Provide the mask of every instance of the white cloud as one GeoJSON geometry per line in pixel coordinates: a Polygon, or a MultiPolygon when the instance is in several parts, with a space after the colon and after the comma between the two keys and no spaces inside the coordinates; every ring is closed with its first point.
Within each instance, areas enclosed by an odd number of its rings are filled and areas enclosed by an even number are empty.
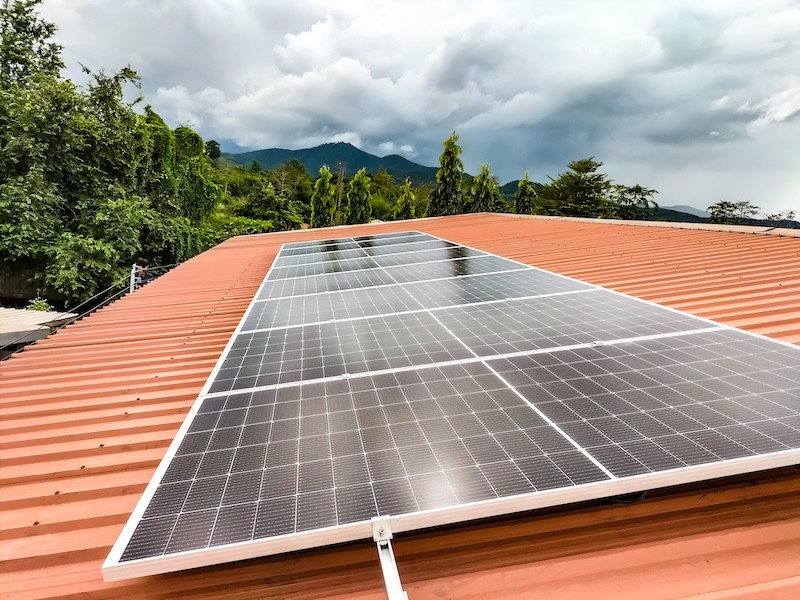
{"type": "Polygon", "coordinates": [[[347,131],[333,136],[330,139],[331,142],[337,142],[348,143],[358,147],[362,145],[362,140],[359,134],[351,131],[347,131]]]}
{"type": "Polygon", "coordinates": [[[769,125],[782,122],[800,113],[800,82],[798,84],[783,90],[763,100],[751,108],[753,111],[759,114],[758,118],[754,119],[748,126],[751,132],[756,132],[760,129],[769,125]]]}
{"type": "Polygon", "coordinates": [[[727,94],[717,99],[712,102],[710,106],[711,110],[720,110],[726,108],[730,105],[730,98],[727,94]]]}
{"type": "Polygon", "coordinates": [[[563,171],[568,160],[593,155],[615,169],[612,178],[658,188],[661,203],[709,203],[752,188],[751,202],[773,209],[788,208],[800,186],[800,174],[788,159],[793,132],[797,134],[800,88],[795,65],[800,64],[800,7],[794,0],[677,0],[673,2],[520,0],[367,1],[301,0],[280,4],[248,0],[173,0],[169,2],[94,0],[43,0],[44,15],[58,24],[70,76],[80,79],[79,63],[112,71],[129,63],[141,73],[146,99],[171,125],[192,124],[204,137],[225,140],[243,147],[303,147],[330,141],[348,141],[376,154],[399,153],[426,164],[435,164],[443,141],[454,129],[460,133],[466,167],[473,172],[489,161],[503,182],[520,176],[527,169],[539,181],[563,171]],[[692,185],[699,191],[697,200],[689,198],[692,185]]]}

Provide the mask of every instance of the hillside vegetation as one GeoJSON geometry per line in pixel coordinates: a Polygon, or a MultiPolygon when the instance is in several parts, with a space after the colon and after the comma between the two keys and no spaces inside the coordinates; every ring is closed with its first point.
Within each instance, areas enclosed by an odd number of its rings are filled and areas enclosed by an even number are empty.
{"type": "Polygon", "coordinates": [[[234,154],[223,154],[223,157],[240,166],[249,166],[255,161],[261,168],[269,170],[278,168],[293,160],[303,165],[309,173],[317,173],[319,169],[326,165],[336,170],[341,166],[346,173],[352,174],[364,167],[368,173],[376,173],[382,169],[390,173],[399,182],[407,178],[418,184],[435,183],[437,168],[417,164],[399,155],[391,155],[379,157],[363,151],[348,143],[340,142],[324,144],[310,149],[289,150],[283,149],[267,149],[234,154]]]}

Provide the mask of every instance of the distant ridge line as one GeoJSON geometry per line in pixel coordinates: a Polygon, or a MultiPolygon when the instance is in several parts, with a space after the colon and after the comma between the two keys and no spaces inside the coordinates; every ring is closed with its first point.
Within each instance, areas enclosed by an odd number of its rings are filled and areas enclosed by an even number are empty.
{"type": "Polygon", "coordinates": [[[342,165],[347,176],[352,176],[361,168],[366,168],[367,172],[375,174],[381,167],[390,173],[398,183],[404,181],[407,176],[414,184],[435,183],[438,168],[421,165],[396,154],[379,157],[359,149],[348,142],[322,144],[313,148],[293,150],[277,148],[259,150],[241,153],[223,153],[224,157],[238,165],[247,166],[256,161],[263,169],[275,169],[292,160],[296,160],[302,164],[313,177],[323,165],[327,165],[334,172],[342,165]]]}

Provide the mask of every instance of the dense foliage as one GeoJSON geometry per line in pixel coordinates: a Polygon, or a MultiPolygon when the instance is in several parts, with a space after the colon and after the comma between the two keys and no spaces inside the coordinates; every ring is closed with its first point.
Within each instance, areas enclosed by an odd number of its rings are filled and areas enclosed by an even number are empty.
{"type": "Polygon", "coordinates": [[[87,297],[125,275],[129,265],[141,254],[160,264],[183,261],[212,243],[202,224],[214,210],[220,192],[212,177],[212,167],[199,136],[185,127],[172,131],[149,107],[142,113],[133,110],[138,101],[125,102],[125,89],[138,87],[137,74],[127,67],[116,74],[88,73],[92,82],[83,89],[60,77],[60,48],[48,41],[56,27],[42,21],[35,11],[41,0],[5,1],[0,14],[0,257],[5,267],[26,274],[48,296],[70,302],[87,297]]]}

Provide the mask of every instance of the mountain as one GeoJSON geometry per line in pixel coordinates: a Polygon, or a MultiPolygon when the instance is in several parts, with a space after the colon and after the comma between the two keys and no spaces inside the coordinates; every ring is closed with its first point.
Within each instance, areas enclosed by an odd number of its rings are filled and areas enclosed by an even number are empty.
{"type": "Polygon", "coordinates": [[[698,215],[697,212],[700,212],[696,209],[692,209],[693,213],[678,209],[688,209],[693,208],[687,206],[667,207],[658,206],[653,213],[652,219],[660,221],[665,221],[691,223],[707,223],[708,219],[698,215]]]}
{"type": "MultiPolygon", "coordinates": [[[[519,180],[514,180],[500,186],[501,195],[510,200],[514,198],[519,188],[519,180]]],[[[535,182],[531,182],[537,194],[541,194],[544,188],[543,184],[533,181],[535,182]]]]}
{"type": "Polygon", "coordinates": [[[280,149],[266,149],[241,153],[223,154],[224,157],[239,165],[247,166],[256,161],[265,169],[274,169],[292,160],[298,160],[314,178],[321,167],[326,164],[334,173],[342,164],[346,175],[351,176],[361,168],[366,168],[368,173],[375,173],[382,167],[401,183],[407,176],[414,184],[435,183],[438,168],[420,165],[398,155],[379,157],[363,151],[348,143],[341,142],[337,143],[327,143],[313,148],[296,150],[280,149]]]}
{"type": "Polygon", "coordinates": [[[679,205],[675,206],[665,206],[662,208],[682,213],[686,213],[694,215],[705,219],[710,217],[709,213],[701,209],[686,205],[679,205]]]}

